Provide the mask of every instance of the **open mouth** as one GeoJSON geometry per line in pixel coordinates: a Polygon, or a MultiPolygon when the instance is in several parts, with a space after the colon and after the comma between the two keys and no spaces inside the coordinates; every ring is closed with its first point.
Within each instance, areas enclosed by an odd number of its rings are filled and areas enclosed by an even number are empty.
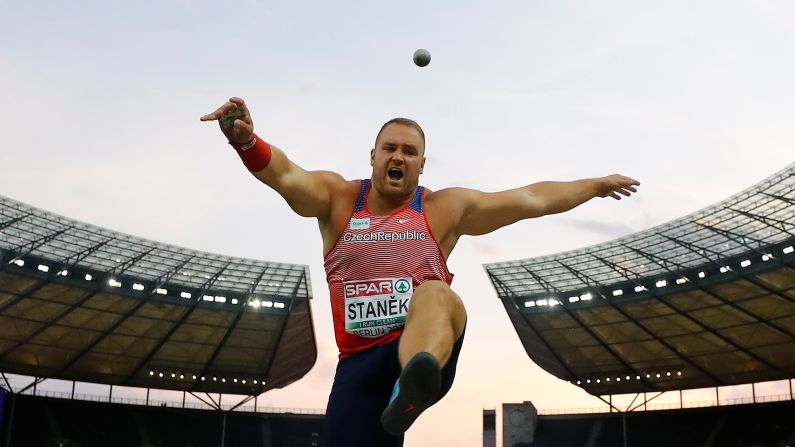
{"type": "Polygon", "coordinates": [[[390,168],[387,173],[390,179],[393,180],[398,181],[402,179],[404,175],[402,171],[400,169],[396,168],[390,168]]]}

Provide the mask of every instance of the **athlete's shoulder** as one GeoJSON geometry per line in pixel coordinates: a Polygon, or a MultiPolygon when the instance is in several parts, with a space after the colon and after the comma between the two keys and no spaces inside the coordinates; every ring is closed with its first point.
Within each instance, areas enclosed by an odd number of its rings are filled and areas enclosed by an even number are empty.
{"type": "Polygon", "coordinates": [[[318,176],[332,192],[336,195],[354,194],[358,194],[360,187],[362,181],[357,179],[353,180],[347,180],[338,173],[331,171],[314,171],[313,174],[318,176]]]}
{"type": "Polygon", "coordinates": [[[465,202],[477,191],[460,187],[450,187],[435,191],[425,188],[424,199],[426,203],[431,202],[436,202],[448,204],[453,204],[450,202],[465,202]]]}

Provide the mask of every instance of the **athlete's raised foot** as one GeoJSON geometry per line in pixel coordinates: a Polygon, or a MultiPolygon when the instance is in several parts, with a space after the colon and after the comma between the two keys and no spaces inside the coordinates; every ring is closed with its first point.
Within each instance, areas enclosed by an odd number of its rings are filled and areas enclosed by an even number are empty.
{"type": "Polygon", "coordinates": [[[422,412],[435,403],[441,384],[441,371],[438,362],[434,356],[426,352],[419,352],[411,359],[402,371],[400,377],[396,383],[388,405],[381,415],[381,423],[385,431],[396,436],[404,434],[422,412]]]}

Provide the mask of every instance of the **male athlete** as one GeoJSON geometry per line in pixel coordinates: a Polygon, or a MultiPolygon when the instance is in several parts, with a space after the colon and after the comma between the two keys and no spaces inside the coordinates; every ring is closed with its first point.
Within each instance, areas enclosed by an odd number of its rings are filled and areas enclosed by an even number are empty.
{"type": "Polygon", "coordinates": [[[252,119],[242,98],[232,98],[213,113],[201,117],[202,121],[218,120],[222,131],[253,175],[280,194],[298,215],[318,218],[340,359],[328,403],[325,422],[325,446],[402,446],[404,433],[422,412],[442,398],[451,387],[466,325],[466,313],[461,298],[449,287],[453,277],[445,263],[461,235],[482,235],[521,220],[569,210],[593,198],[631,196],[640,182],[620,175],[566,182],[542,182],[493,194],[460,187],[431,191],[417,184],[425,163],[425,135],[417,123],[400,117],[387,122],[380,130],[370,154],[371,179],[349,181],[330,171],[306,171],[288,159],[284,152],[254,134],[252,119]]]}

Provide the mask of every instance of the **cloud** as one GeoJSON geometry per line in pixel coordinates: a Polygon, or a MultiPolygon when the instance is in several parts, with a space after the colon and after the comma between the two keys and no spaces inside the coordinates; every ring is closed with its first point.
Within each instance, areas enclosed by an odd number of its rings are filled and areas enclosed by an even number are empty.
{"type": "Polygon", "coordinates": [[[572,219],[563,219],[559,221],[561,223],[579,230],[584,230],[596,233],[600,235],[607,236],[611,238],[615,238],[636,232],[637,230],[623,222],[615,221],[594,220],[584,219],[570,220],[572,219]]]}

